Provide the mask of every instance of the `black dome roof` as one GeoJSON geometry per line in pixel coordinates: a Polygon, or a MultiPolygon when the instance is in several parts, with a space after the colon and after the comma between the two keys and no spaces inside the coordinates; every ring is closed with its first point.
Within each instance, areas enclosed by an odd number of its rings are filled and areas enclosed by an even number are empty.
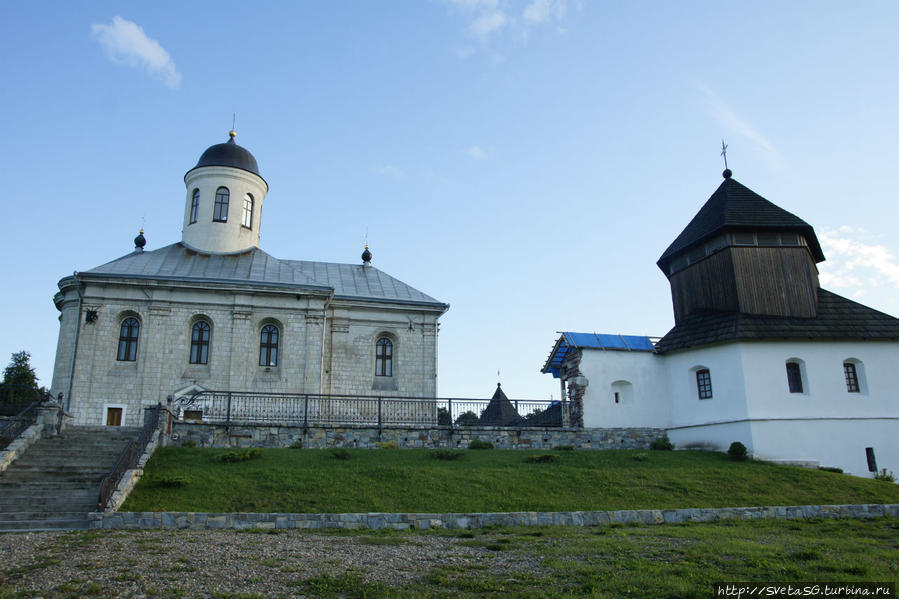
{"type": "Polygon", "coordinates": [[[254,156],[246,149],[236,144],[234,140],[236,133],[231,130],[228,142],[217,144],[211,146],[203,152],[194,168],[209,166],[223,166],[237,168],[248,171],[259,176],[260,176],[257,162],[254,156]]]}

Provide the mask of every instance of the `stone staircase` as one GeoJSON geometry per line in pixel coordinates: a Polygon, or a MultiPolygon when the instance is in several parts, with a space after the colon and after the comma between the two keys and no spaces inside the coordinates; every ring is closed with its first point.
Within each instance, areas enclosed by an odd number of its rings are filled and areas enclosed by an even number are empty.
{"type": "Polygon", "coordinates": [[[140,434],[140,427],[69,426],[57,437],[38,440],[0,476],[0,532],[34,530],[84,529],[88,526],[87,513],[96,511],[100,484],[128,443],[140,434]]]}

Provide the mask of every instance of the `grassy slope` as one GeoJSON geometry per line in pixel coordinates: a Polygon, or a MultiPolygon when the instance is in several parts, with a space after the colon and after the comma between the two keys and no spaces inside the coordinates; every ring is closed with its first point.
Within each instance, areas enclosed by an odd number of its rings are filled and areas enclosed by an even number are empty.
{"type": "Polygon", "coordinates": [[[330,450],[263,449],[261,459],[223,464],[214,458],[230,450],[167,448],[156,451],[144,476],[122,509],[128,511],[279,512],[441,512],[548,511],[857,503],[899,503],[899,485],[833,473],[755,462],[732,462],[723,454],[702,452],[568,451],[465,451],[462,458],[451,462],[433,459],[429,450],[348,450],[350,460],[336,460],[330,450]],[[553,463],[524,463],[524,457],[550,453],[558,458],[553,463]],[[182,488],[169,488],[159,482],[172,477],[184,477],[190,482],[182,488]],[[633,459],[641,454],[649,457],[644,462],[633,459]]]}

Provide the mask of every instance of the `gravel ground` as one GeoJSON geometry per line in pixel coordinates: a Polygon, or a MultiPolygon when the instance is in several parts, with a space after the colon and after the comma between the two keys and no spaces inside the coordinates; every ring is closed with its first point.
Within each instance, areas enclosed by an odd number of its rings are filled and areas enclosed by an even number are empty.
{"type": "Polygon", "coordinates": [[[290,530],[278,534],[226,531],[91,531],[0,534],[0,598],[6,599],[8,591],[25,591],[27,597],[208,597],[221,599],[251,596],[274,597],[319,597],[315,583],[348,574],[358,580],[400,587],[423,580],[434,567],[447,566],[462,569],[488,567],[493,574],[526,572],[541,575],[539,562],[518,552],[496,551],[465,545],[466,539],[433,535],[391,535],[359,534],[334,536],[290,530]]]}

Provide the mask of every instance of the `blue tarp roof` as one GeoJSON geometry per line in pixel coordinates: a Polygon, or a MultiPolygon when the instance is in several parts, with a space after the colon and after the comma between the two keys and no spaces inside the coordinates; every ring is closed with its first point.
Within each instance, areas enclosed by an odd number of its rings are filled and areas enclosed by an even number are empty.
{"type": "Polygon", "coordinates": [[[583,348],[619,351],[654,351],[654,345],[651,339],[646,336],[569,332],[562,332],[544,366],[542,372],[552,374],[554,378],[559,378],[562,364],[569,351],[583,348]]]}

